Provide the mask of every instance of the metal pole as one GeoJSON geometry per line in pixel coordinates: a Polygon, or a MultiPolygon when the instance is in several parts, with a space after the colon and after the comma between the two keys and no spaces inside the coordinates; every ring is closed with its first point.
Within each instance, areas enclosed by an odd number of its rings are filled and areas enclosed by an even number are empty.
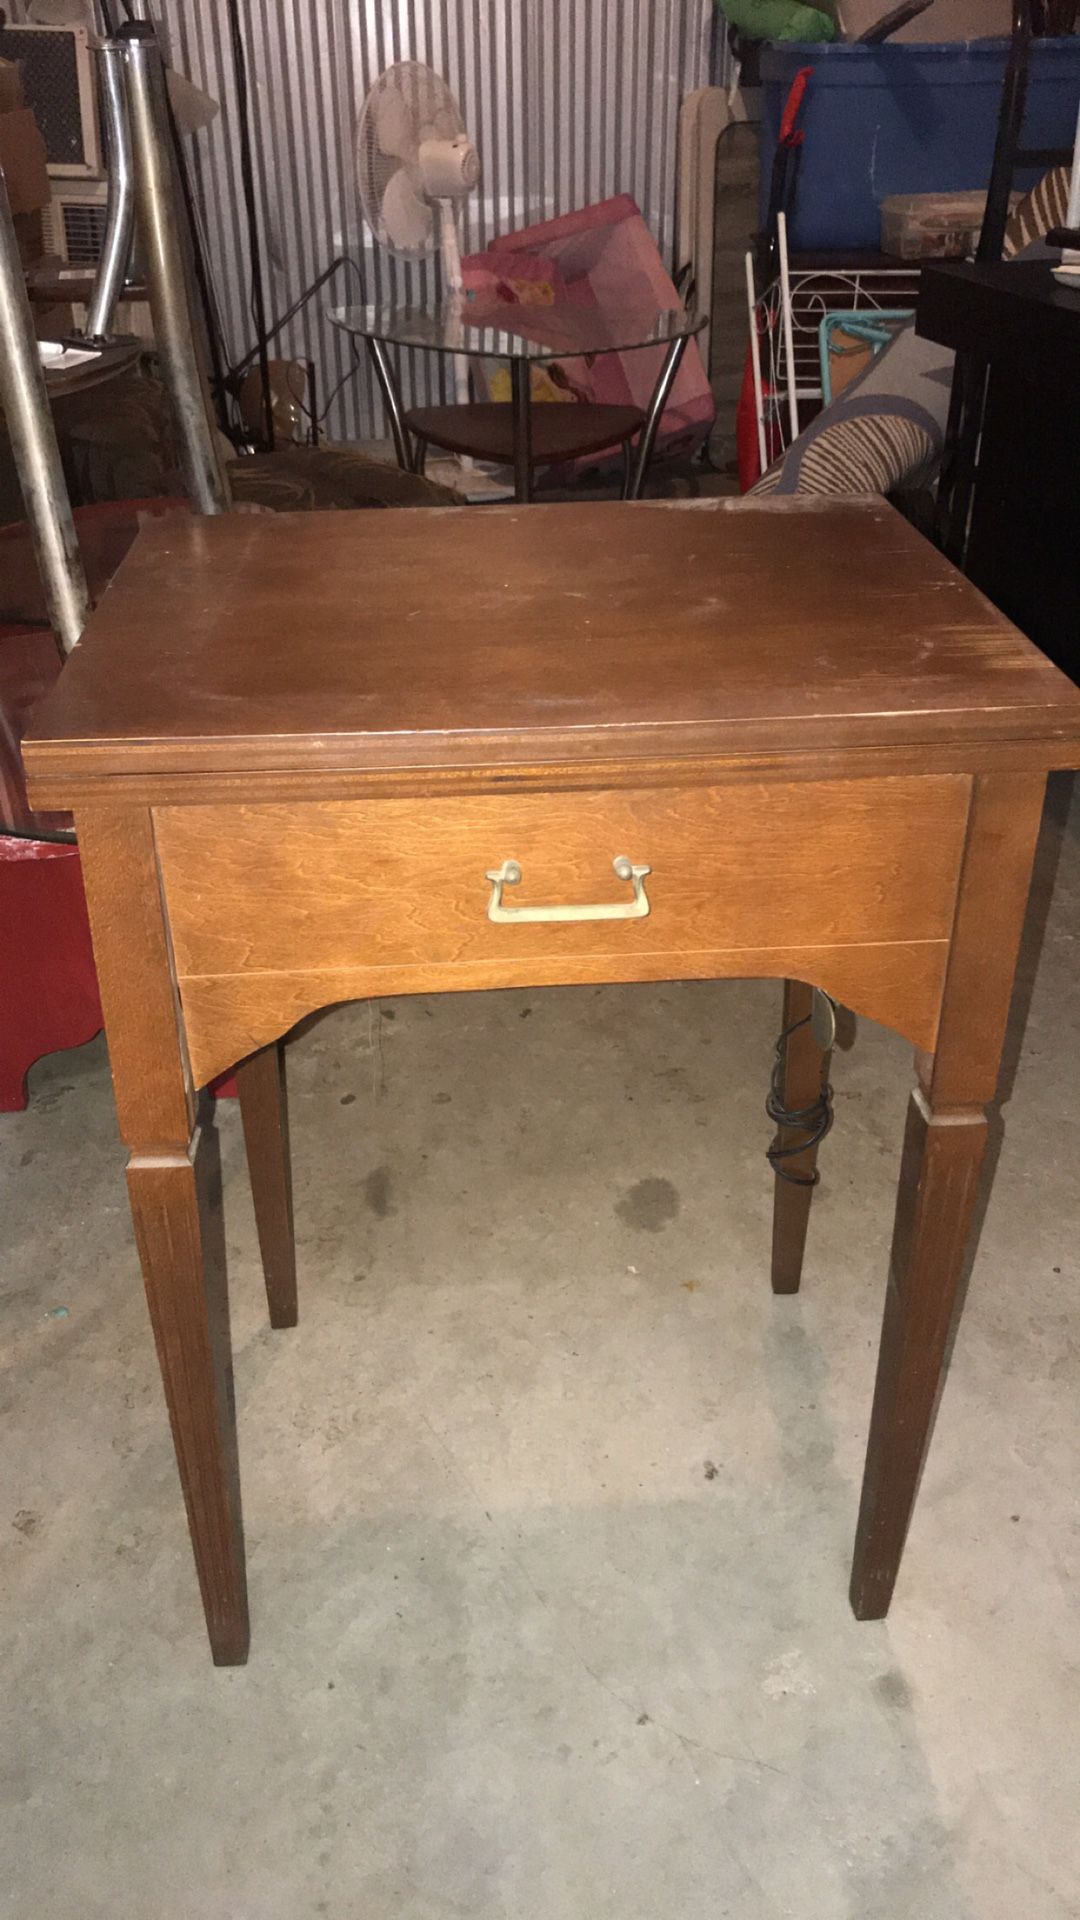
{"type": "Polygon", "coordinates": [[[510,361],[513,426],[513,461],[515,500],[524,503],[531,501],[533,493],[532,428],[531,401],[531,369],[528,360],[515,358],[510,361]]]}
{"type": "Polygon", "coordinates": [[[250,289],[251,309],[256,335],[256,356],[259,366],[266,447],[271,453],[276,445],[269,363],[269,335],[267,328],[252,142],[246,55],[240,18],[238,0],[227,0],[226,8],[231,46],[233,76],[237,108],[241,184],[246,210],[251,283],[250,289]]]}
{"type": "Polygon", "coordinates": [[[25,276],[3,176],[0,171],[0,408],[6,421],[52,627],[62,652],[68,654],[79,640],[90,612],[90,602],[25,285],[25,276]]]}
{"type": "Polygon", "coordinates": [[[690,336],[685,334],[675,338],[668,347],[639,438],[634,473],[629,497],[634,500],[641,499],[647,471],[654,447],[660,420],[690,336]]]}
{"type": "Polygon", "coordinates": [[[177,220],[162,59],[151,24],[132,20],[117,35],[123,47],[123,68],[135,182],[135,205],[158,352],[173,411],[185,486],[194,509],[206,515],[227,511],[231,504],[226,476],[220,462],[204,380],[195,345],[182,234],[177,220]]]}
{"type": "Polygon", "coordinates": [[[368,334],[366,342],[376,373],[386,408],[399,466],[405,471],[410,471],[412,465],[410,441],[394,370],[383,342],[368,334]]]}
{"type": "Polygon", "coordinates": [[[131,148],[124,91],[122,46],[115,42],[104,42],[98,50],[100,97],[107,134],[108,173],[106,226],[102,250],[87,314],[86,332],[91,339],[104,339],[109,334],[129,264],[134,220],[134,188],[131,148]]]}

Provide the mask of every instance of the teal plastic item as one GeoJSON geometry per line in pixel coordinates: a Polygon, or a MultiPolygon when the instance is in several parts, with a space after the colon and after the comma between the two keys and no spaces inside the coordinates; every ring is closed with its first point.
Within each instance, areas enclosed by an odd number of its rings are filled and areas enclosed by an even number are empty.
{"type": "Polygon", "coordinates": [[[833,399],[831,366],[833,333],[840,332],[869,344],[875,356],[895,338],[898,329],[914,320],[914,309],[863,309],[851,311],[832,311],[821,320],[819,331],[822,394],[825,405],[833,399]]]}
{"type": "Polygon", "coordinates": [[[795,0],[716,0],[732,27],[751,38],[776,42],[797,42],[818,43],[832,41],[836,34],[836,22],[830,14],[795,0]]]}

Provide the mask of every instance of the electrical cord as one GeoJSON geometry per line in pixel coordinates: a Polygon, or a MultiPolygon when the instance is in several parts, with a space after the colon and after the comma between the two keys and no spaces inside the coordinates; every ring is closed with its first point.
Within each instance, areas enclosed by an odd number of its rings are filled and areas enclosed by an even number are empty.
{"type": "Polygon", "coordinates": [[[317,416],[306,406],[302,400],[298,402],[300,409],[305,415],[317,431],[323,427],[334,402],[344,387],[361,371],[361,358],[355,341],[350,337],[349,344],[353,363],[340,378],[330,392],[317,416]]]}
{"type": "Polygon", "coordinates": [[[793,1109],[784,1105],[783,1082],[787,1044],[793,1034],[811,1023],[808,1015],[784,1029],[776,1045],[775,1058],[765,1109],[768,1116],[780,1130],[795,1130],[807,1136],[794,1145],[781,1145],[781,1131],[765,1153],[776,1175],[790,1184],[810,1188],[819,1184],[820,1174],[816,1168],[809,1174],[797,1173],[781,1163],[818,1146],[827,1135],[833,1125],[832,1088],[828,1082],[824,1083],[816,1100],[805,1108],[793,1109]]]}
{"type": "Polygon", "coordinates": [[[262,269],[250,120],[247,62],[237,0],[227,0],[227,13],[237,104],[240,174],[247,226],[250,269],[249,307],[258,347],[257,354],[267,447],[273,452],[275,440],[262,269]]]}
{"type": "MultiPolygon", "coordinates": [[[[271,323],[266,332],[265,339],[268,347],[341,267],[347,267],[356,278],[362,300],[365,294],[365,285],[360,264],[351,255],[343,254],[336,257],[283,313],[271,323]]],[[[351,335],[349,341],[353,362],[334,386],[320,411],[316,411],[298,395],[296,405],[310,424],[316,439],[333,403],[344,386],[355,377],[360,368],[360,358],[351,335]]],[[[258,342],[225,375],[225,386],[230,393],[238,393],[243,376],[259,357],[258,342]]]]}

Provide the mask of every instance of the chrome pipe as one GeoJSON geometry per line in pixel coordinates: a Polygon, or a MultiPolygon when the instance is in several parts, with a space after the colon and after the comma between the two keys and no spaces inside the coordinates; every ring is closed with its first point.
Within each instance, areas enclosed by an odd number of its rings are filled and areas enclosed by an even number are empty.
{"type": "Polygon", "coordinates": [[[3,175],[0,170],[0,404],[11,445],[53,631],[63,654],[69,654],[80,638],[90,613],[90,601],[25,284],[25,275],[3,175]]]}
{"type": "Polygon", "coordinates": [[[515,357],[511,362],[511,401],[513,412],[513,460],[515,500],[524,503],[531,501],[533,497],[532,420],[531,399],[531,367],[528,361],[515,357]]]}
{"type": "Polygon", "coordinates": [[[641,499],[648,467],[652,454],[661,418],[690,338],[687,333],[673,339],[667,349],[639,438],[629,496],[633,500],[641,499]]]}
{"type": "Polygon", "coordinates": [[[115,41],[106,41],[98,48],[99,96],[107,139],[107,204],[104,240],[87,313],[86,330],[89,337],[96,340],[108,337],[129,265],[134,223],[134,185],[131,148],[123,76],[123,47],[115,41]]]}
{"type": "Polygon", "coordinates": [[[228,511],[231,503],[226,475],[220,460],[205,381],[196,346],[182,229],[178,220],[162,57],[150,22],[131,21],[117,35],[123,50],[123,76],[135,182],[135,211],[159,357],[172,408],[185,487],[194,509],[206,515],[228,511]]]}
{"type": "Polygon", "coordinates": [[[394,369],[383,342],[371,336],[367,336],[366,342],[376,374],[388,416],[398,464],[405,471],[412,470],[412,452],[409,433],[404,417],[404,411],[394,369]]]}

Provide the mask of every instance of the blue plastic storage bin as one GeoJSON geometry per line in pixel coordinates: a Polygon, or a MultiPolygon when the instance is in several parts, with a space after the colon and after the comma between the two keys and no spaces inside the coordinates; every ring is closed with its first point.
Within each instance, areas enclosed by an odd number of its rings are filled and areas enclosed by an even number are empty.
{"type": "MultiPolygon", "coordinates": [[[[775,46],[763,52],[762,219],[781,116],[791,83],[802,66],[813,66],[800,121],[804,131],[788,243],[801,250],[871,250],[880,246],[880,202],[889,195],[988,187],[1008,46],[1004,39],[950,44],[884,43],[876,48],[845,44],[775,46]]],[[[1034,41],[1022,145],[1072,148],[1080,99],[1080,35],[1034,41]]],[[[1033,184],[1039,172],[1017,175],[1019,188],[1033,184]]]]}

